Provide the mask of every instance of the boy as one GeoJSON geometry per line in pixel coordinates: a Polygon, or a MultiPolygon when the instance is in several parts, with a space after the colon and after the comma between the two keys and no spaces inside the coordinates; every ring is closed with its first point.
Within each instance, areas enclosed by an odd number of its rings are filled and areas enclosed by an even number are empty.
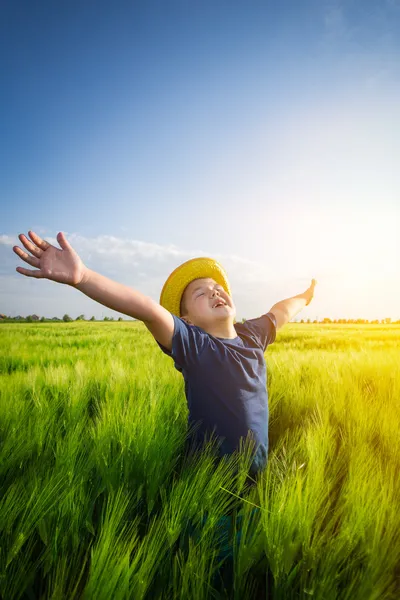
{"type": "Polygon", "coordinates": [[[219,263],[207,257],[196,258],[185,262],[173,271],[163,286],[159,303],[135,290],[111,280],[87,268],[61,232],[57,235],[61,250],[44,241],[32,231],[28,231],[32,242],[21,233],[19,239],[32,256],[15,245],[13,251],[26,262],[40,270],[29,270],[17,267],[16,271],[30,277],[45,278],[74,287],[101,304],[122,313],[143,321],[164,353],[173,358],[175,368],[183,374],[189,411],[189,423],[197,429],[191,440],[193,447],[199,446],[208,434],[214,430],[220,441],[219,455],[230,454],[238,449],[240,439],[249,436],[254,442],[250,474],[255,475],[266,466],[268,447],[268,402],[264,353],[275,340],[277,330],[289,321],[309,303],[313,297],[316,281],[303,293],[275,304],[268,312],[257,318],[241,323],[235,321],[236,310],[225,271],[219,263]]]}

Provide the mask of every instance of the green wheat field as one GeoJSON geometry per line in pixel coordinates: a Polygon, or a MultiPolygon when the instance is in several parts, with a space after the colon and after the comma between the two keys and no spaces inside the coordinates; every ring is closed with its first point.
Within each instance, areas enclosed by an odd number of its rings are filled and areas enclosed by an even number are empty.
{"type": "Polygon", "coordinates": [[[228,598],[239,599],[394,600],[400,598],[400,325],[289,324],[277,333],[277,340],[266,351],[269,400],[269,455],[267,468],[252,487],[245,482],[250,457],[246,442],[238,453],[217,462],[212,439],[204,445],[203,453],[183,455],[188,416],[183,379],[142,322],[79,322],[63,323],[4,323],[0,325],[0,596],[4,599],[178,599],[228,598]]]}

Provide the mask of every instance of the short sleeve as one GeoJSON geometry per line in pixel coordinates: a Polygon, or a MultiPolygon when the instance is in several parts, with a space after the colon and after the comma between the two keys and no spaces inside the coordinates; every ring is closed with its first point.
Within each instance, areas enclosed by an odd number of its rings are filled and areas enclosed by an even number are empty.
{"type": "Polygon", "coordinates": [[[255,336],[260,347],[265,351],[268,345],[274,343],[276,336],[276,318],[274,314],[269,312],[257,318],[246,320],[244,325],[248,327],[255,336]]]}
{"type": "Polygon", "coordinates": [[[188,371],[198,363],[199,356],[208,342],[208,335],[201,328],[187,324],[184,320],[172,313],[171,314],[174,320],[174,332],[172,340],[172,348],[171,352],[159,342],[156,341],[162,351],[173,359],[175,363],[175,368],[182,373],[182,368],[188,371]]]}

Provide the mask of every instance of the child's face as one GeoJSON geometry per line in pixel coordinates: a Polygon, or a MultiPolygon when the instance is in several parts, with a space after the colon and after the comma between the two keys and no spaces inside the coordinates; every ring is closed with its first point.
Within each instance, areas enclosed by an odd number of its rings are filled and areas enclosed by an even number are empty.
{"type": "Polygon", "coordinates": [[[186,287],[182,298],[182,302],[186,310],[183,311],[182,318],[189,323],[207,329],[206,327],[217,320],[234,322],[236,314],[236,308],[231,297],[227,293],[221,285],[211,278],[202,278],[194,280],[186,287]],[[213,308],[219,299],[225,302],[225,306],[213,308]]]}

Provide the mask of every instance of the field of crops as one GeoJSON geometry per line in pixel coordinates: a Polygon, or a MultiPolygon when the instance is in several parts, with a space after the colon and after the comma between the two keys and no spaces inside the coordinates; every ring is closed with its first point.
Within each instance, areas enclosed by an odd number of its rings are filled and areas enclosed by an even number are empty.
{"type": "Polygon", "coordinates": [[[270,414],[268,466],[254,488],[245,485],[246,453],[215,463],[212,447],[183,461],[181,456],[187,429],[187,411],[183,378],[141,322],[0,323],[0,596],[5,599],[144,599],[193,598],[359,600],[397,600],[400,596],[400,325],[286,325],[266,352],[270,414]],[[228,513],[232,515],[232,530],[228,539],[221,538],[221,523],[228,513]],[[222,550],[229,543],[233,559],[222,550]]]}

